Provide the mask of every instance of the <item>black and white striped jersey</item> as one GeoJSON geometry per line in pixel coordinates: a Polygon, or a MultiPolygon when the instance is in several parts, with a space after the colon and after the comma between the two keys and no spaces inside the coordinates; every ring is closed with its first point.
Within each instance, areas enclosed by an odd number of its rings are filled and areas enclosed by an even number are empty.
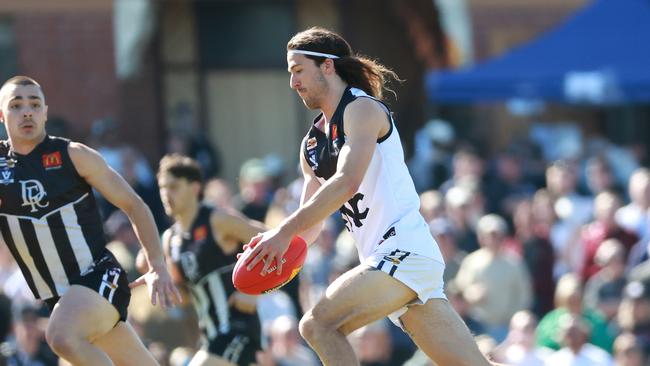
{"type": "Polygon", "coordinates": [[[36,298],[47,299],[63,295],[70,285],[70,281],[90,269],[95,261],[101,259],[105,251],[106,241],[98,208],[90,186],[77,172],[68,153],[69,139],[47,136],[44,140],[27,155],[18,154],[12,149],[9,141],[0,141],[0,236],[13,255],[36,298]]]}
{"type": "Polygon", "coordinates": [[[190,290],[201,328],[208,340],[213,340],[217,335],[231,333],[248,334],[254,337],[259,337],[260,331],[259,317],[255,314],[249,314],[238,311],[235,307],[228,304],[229,297],[236,291],[232,283],[232,273],[236,260],[236,253],[225,254],[217,242],[210,226],[210,216],[215,208],[201,204],[197,215],[189,231],[184,232],[176,224],[170,228],[169,254],[172,262],[180,271],[190,290]]]}

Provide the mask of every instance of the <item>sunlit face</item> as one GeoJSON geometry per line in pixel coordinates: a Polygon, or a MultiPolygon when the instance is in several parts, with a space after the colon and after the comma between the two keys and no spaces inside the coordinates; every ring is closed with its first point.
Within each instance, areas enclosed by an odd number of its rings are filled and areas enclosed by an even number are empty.
{"type": "Polygon", "coordinates": [[[310,109],[316,109],[320,108],[320,98],[325,95],[328,89],[328,85],[321,67],[316,65],[315,61],[304,56],[306,55],[287,53],[288,72],[290,73],[290,87],[295,90],[303,101],[306,107],[310,109]]]}
{"type": "Polygon", "coordinates": [[[14,142],[19,141],[28,141],[26,142],[38,141],[44,137],[45,133],[45,124],[47,117],[47,105],[45,105],[45,99],[40,87],[33,85],[15,85],[11,84],[4,87],[0,95],[0,118],[3,122],[9,136],[14,142]]]}
{"type": "Polygon", "coordinates": [[[169,173],[159,175],[158,181],[160,192],[161,200],[163,204],[166,214],[170,216],[175,216],[184,213],[190,206],[198,202],[199,183],[195,182],[191,182],[184,178],[178,178],[169,173]]]}

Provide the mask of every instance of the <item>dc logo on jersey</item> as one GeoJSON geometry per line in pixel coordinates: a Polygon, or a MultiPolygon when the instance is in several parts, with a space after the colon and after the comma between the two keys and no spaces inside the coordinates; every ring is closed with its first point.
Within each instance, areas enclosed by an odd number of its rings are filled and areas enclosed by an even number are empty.
{"type": "Polygon", "coordinates": [[[25,181],[19,181],[21,184],[21,189],[23,202],[22,206],[30,206],[31,208],[30,212],[37,212],[39,208],[44,208],[49,206],[49,202],[43,202],[44,199],[47,194],[41,182],[37,180],[27,180],[25,181]]]}

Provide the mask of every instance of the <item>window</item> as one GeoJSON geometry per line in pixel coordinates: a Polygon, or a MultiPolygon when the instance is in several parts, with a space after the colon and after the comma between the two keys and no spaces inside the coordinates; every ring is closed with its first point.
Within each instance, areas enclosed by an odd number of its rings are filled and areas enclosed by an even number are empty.
{"type": "Polygon", "coordinates": [[[286,66],[286,44],[293,33],[293,1],[265,1],[220,1],[200,2],[196,3],[196,13],[199,43],[199,55],[201,64],[205,67],[212,68],[273,68],[286,66]]]}
{"type": "Polygon", "coordinates": [[[0,58],[0,84],[7,80],[9,78],[17,74],[17,60],[15,38],[13,26],[13,22],[6,18],[0,18],[0,55],[3,55],[0,58]]]}

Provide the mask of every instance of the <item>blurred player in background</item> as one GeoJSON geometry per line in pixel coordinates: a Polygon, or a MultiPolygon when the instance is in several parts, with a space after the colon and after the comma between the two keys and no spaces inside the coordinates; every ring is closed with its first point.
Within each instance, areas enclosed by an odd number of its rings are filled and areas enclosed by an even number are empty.
{"type": "Polygon", "coordinates": [[[163,248],[172,268],[171,272],[177,283],[184,284],[188,289],[199,318],[199,324],[206,342],[190,362],[190,366],[248,365],[255,363],[255,355],[260,348],[261,326],[256,310],[256,297],[236,292],[231,280],[237,252],[241,249],[241,243],[248,242],[257,233],[265,230],[261,223],[246,219],[237,212],[208,206],[201,203],[202,181],[201,169],[196,161],[188,157],[172,154],[161,158],[158,173],[160,195],[167,214],[174,219],[174,223],[163,235],[163,248]]]}

